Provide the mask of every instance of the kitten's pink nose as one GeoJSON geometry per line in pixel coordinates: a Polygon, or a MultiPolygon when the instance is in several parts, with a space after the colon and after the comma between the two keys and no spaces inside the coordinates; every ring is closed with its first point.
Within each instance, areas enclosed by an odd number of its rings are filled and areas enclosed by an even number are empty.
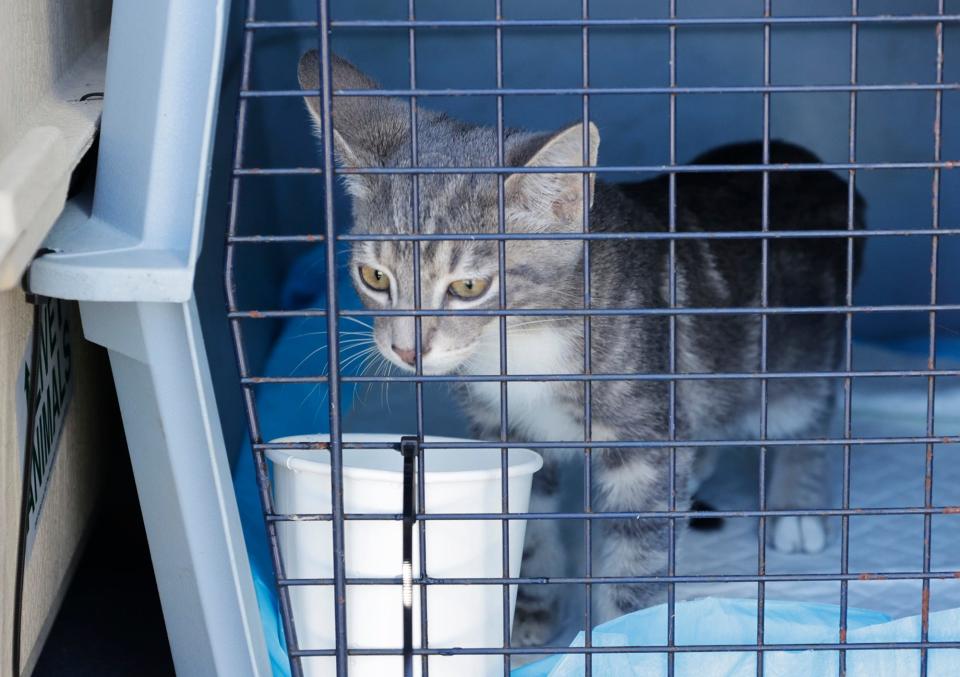
{"type": "Polygon", "coordinates": [[[414,367],[416,363],[416,354],[414,348],[406,349],[402,349],[395,345],[392,345],[393,351],[406,363],[414,367]]]}

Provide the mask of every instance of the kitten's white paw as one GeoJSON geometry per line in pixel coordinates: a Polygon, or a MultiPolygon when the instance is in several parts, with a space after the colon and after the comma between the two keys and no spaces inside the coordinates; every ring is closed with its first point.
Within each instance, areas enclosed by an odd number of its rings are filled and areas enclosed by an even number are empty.
{"type": "Polygon", "coordinates": [[[818,516],[781,516],[773,519],[771,541],[774,548],[779,551],[789,553],[818,553],[826,547],[827,534],[825,518],[818,516]]]}

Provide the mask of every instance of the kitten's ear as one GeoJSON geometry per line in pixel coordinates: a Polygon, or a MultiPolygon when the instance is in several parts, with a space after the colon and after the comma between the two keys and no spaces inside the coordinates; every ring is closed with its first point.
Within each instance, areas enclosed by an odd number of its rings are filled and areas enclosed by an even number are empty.
{"type": "MultiPolygon", "coordinates": [[[[569,230],[572,226],[577,229],[582,228],[584,200],[584,182],[582,173],[525,173],[510,175],[505,182],[505,195],[518,222],[537,230],[569,230]]],[[[578,123],[555,134],[525,163],[524,167],[569,167],[584,166],[584,131],[582,123],[578,123]]],[[[588,166],[596,166],[600,137],[596,125],[590,122],[588,137],[588,166]]],[[[588,173],[589,207],[593,202],[595,173],[588,173]]]]}
{"type": "MultiPolygon", "coordinates": [[[[344,167],[360,167],[383,166],[391,155],[406,142],[409,126],[409,109],[399,100],[386,97],[334,96],[332,105],[333,133],[337,163],[344,167]]],[[[332,88],[353,90],[378,89],[379,85],[349,62],[335,54],[331,54],[332,88]]],[[[317,50],[311,50],[301,57],[298,69],[299,84],[303,90],[320,90],[320,60],[317,50]]],[[[321,119],[321,98],[309,95],[305,101],[319,134],[321,119]]],[[[346,179],[352,191],[359,188],[365,177],[353,174],[346,179]]]]}

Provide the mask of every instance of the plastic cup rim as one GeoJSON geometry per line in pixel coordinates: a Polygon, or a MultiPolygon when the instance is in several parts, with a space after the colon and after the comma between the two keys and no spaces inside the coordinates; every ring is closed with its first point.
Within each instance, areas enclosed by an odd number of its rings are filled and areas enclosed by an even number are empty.
{"type": "MultiPolygon", "coordinates": [[[[275,465],[295,471],[329,476],[332,471],[327,450],[268,449],[265,456],[275,465]]],[[[484,481],[501,477],[501,464],[491,468],[463,470],[426,470],[423,478],[429,483],[484,481]]],[[[508,477],[532,475],[543,466],[543,458],[536,452],[511,442],[505,445],[508,450],[508,477]]],[[[343,476],[347,478],[399,483],[403,481],[403,470],[393,470],[343,466],[343,476]]],[[[342,435],[343,442],[394,443],[403,436],[399,434],[364,433],[346,433],[342,435]]],[[[269,443],[325,442],[329,440],[329,434],[306,434],[273,439],[269,443]]],[[[424,440],[431,443],[440,442],[460,443],[478,441],[462,438],[427,435],[424,440]]],[[[493,443],[490,447],[474,450],[484,452],[497,452],[501,448],[493,443]]],[[[426,452],[438,451],[427,448],[426,452]]],[[[469,448],[456,451],[471,451],[469,448]]]]}

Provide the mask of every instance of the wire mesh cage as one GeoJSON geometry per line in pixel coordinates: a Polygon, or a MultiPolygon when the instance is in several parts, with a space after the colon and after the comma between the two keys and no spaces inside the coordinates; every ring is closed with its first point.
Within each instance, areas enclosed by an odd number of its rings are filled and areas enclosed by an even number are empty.
{"type": "Polygon", "coordinates": [[[955,589],[960,553],[946,550],[960,498],[951,494],[954,468],[960,429],[950,411],[960,367],[949,351],[958,326],[955,166],[959,82],[945,63],[960,17],[946,0],[914,4],[860,0],[775,9],[771,0],[722,7],[666,0],[649,9],[591,0],[549,6],[492,0],[462,8],[410,0],[402,8],[374,2],[351,8],[320,0],[293,18],[248,0],[227,245],[226,289],[256,474],[291,674],[363,674],[363,658],[386,658],[396,674],[473,674],[447,659],[484,656],[487,674],[612,674],[618,657],[639,674],[690,674],[698,660],[748,660],[728,674],[764,674],[791,652],[830,655],[830,672],[858,674],[868,653],[898,651],[915,675],[950,674],[943,650],[960,648],[960,636],[930,627],[933,612],[960,606],[955,589]],[[497,455],[498,509],[461,511],[430,509],[428,455],[493,449],[497,455]],[[484,646],[436,645],[433,591],[472,586],[497,591],[499,642],[484,646]],[[500,571],[487,577],[433,574],[428,554],[433,524],[494,523],[500,571]],[[345,454],[385,446],[395,450],[403,505],[388,513],[345,509],[345,454]],[[279,508],[271,452],[329,453],[329,510],[289,513],[279,508]],[[404,390],[406,434],[372,441],[345,435],[354,392],[380,383],[404,390]],[[270,164],[271,105],[302,107],[306,98],[321,148],[315,165],[270,164]],[[319,297],[284,307],[250,290],[268,258],[290,263],[293,250],[312,252],[319,297]],[[750,639],[702,640],[679,607],[707,595],[749,599],[750,639]],[[358,647],[348,631],[357,589],[394,589],[400,640],[358,647]],[[853,639],[855,606],[881,607],[879,581],[894,585],[917,622],[916,635],[853,639]],[[403,538],[381,548],[391,576],[352,574],[347,533],[355,523],[391,523],[403,538]],[[854,400],[908,382],[918,425],[894,430],[870,426],[854,400]],[[438,440],[433,426],[431,392],[466,389],[476,440],[438,440]],[[304,426],[330,435],[308,439],[264,422],[259,399],[265,388],[296,389],[291,406],[313,397],[304,426]],[[776,626],[780,598],[834,603],[830,633],[815,639],[776,626]],[[316,523],[332,568],[290,575],[284,529],[316,523]],[[323,602],[335,632],[332,645],[317,647],[298,641],[298,593],[307,587],[329,591],[323,602]],[[256,53],[293,34],[317,49],[300,60],[300,88],[258,65],[256,53]],[[245,216],[249,198],[267,182],[302,220],[290,229],[245,216]],[[529,510],[511,492],[511,453],[520,446],[544,456],[529,510]],[[262,364],[266,337],[290,321],[301,339],[291,369],[272,374],[262,364]],[[701,500],[702,466],[729,466],[749,501],[701,500]],[[859,339],[886,332],[913,346],[910,359],[858,359],[859,339]],[[485,359],[442,361],[440,341],[459,321],[461,342],[492,336],[485,359]],[[547,557],[570,561],[550,571],[530,569],[529,552],[549,528],[565,532],[568,547],[547,557]],[[655,608],[662,611],[654,642],[597,625],[655,608]],[[539,592],[549,587],[579,640],[524,629],[555,608],[539,592]],[[514,117],[537,129],[537,115],[555,104],[570,124],[545,136],[515,131],[514,117]],[[811,457],[838,495],[798,502],[811,457]],[[732,127],[741,144],[707,153],[697,126],[732,127]],[[381,66],[405,86],[381,86],[338,56],[343,45],[353,58],[381,66]],[[891,558],[860,527],[869,522],[903,545],[907,560],[891,558]],[[404,142],[386,158],[356,148],[365,133],[390,146],[389,132],[404,142]],[[445,106],[454,115],[486,106],[486,124],[462,124],[432,111],[445,106]],[[604,118],[619,123],[607,163],[597,159],[604,118]],[[532,55],[574,69],[555,79],[521,60],[532,55]],[[455,277],[458,263],[482,259],[491,273],[455,277]],[[479,79],[459,69],[475,58],[491,69],[479,79]],[[516,225],[543,204],[551,214],[530,227],[516,225]],[[396,367],[373,374],[363,370],[381,354],[396,367]],[[825,159],[782,140],[798,136],[816,146],[825,159]],[[661,152],[645,151],[643,163],[622,159],[646,142],[661,152]],[[611,190],[630,207],[610,216],[611,190]],[[466,51],[483,44],[483,55],[451,54],[461,38],[466,51]],[[904,493],[870,493],[880,483],[904,487],[904,493]],[[550,353],[555,335],[563,335],[563,360],[550,353]],[[323,213],[302,213],[316,199],[323,213]],[[569,485],[583,494],[570,506],[569,485]]]}

